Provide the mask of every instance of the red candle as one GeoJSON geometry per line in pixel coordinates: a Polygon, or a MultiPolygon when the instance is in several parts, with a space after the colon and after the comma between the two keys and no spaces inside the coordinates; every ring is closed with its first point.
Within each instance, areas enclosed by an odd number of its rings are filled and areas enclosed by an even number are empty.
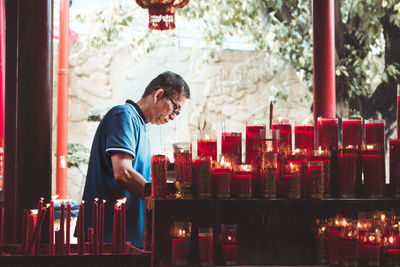
{"type": "Polygon", "coordinates": [[[251,165],[241,165],[241,170],[235,172],[234,174],[233,183],[234,195],[239,198],[251,198],[252,196],[252,182],[253,172],[249,169],[251,169],[251,165]]]}
{"type": "Polygon", "coordinates": [[[92,254],[98,254],[98,202],[97,204],[98,199],[96,198],[95,197],[93,204],[93,212],[92,210],[93,218],[93,247],[92,254]]]}
{"type": "Polygon", "coordinates": [[[3,206],[0,206],[0,217],[1,215],[0,220],[0,256],[2,255],[3,247],[3,235],[4,219],[4,210],[3,206]]]}
{"type": "Polygon", "coordinates": [[[381,262],[382,257],[382,253],[381,234],[380,232],[377,228],[375,231],[366,231],[360,234],[360,258],[361,264],[367,265],[370,266],[379,266],[381,262]]]}
{"type": "Polygon", "coordinates": [[[55,233],[55,254],[59,254],[61,253],[60,250],[61,252],[60,243],[61,245],[60,238],[61,238],[60,234],[60,230],[56,230],[55,233]]]}
{"type": "Polygon", "coordinates": [[[397,225],[395,226],[390,226],[385,229],[384,236],[383,244],[384,244],[383,250],[383,254],[384,262],[389,266],[398,266],[398,265],[400,261],[400,244],[399,229],[397,225]]]}
{"type": "Polygon", "coordinates": [[[89,250],[88,248],[90,255],[93,251],[93,229],[92,227],[88,227],[88,238],[89,250]]]}
{"type": "Polygon", "coordinates": [[[104,199],[103,201],[100,205],[100,213],[99,230],[99,254],[102,255],[103,253],[104,234],[104,203],[106,202],[104,199]]]}
{"type": "Polygon", "coordinates": [[[43,223],[45,216],[46,212],[46,208],[42,208],[42,209],[39,214],[39,217],[36,216],[36,223],[34,223],[35,225],[34,230],[32,233],[32,237],[31,235],[28,244],[28,246],[25,251],[25,255],[34,255],[35,253],[35,246],[37,243],[38,237],[40,236],[41,232],[41,226],[43,223]]]}
{"type": "Polygon", "coordinates": [[[331,155],[329,151],[330,150],[322,150],[320,147],[319,150],[314,150],[312,154],[312,160],[319,161],[323,162],[323,169],[324,179],[323,183],[324,187],[324,197],[331,197],[331,155]]]}
{"type": "Polygon", "coordinates": [[[62,254],[64,254],[64,230],[65,224],[64,226],[65,214],[65,205],[63,201],[60,206],[60,245],[61,249],[59,253],[62,254]]]}
{"type": "Polygon", "coordinates": [[[208,156],[212,157],[212,160],[216,161],[217,159],[217,141],[215,140],[210,140],[207,139],[203,140],[198,140],[197,143],[197,155],[200,157],[208,157],[208,156]]]}
{"type": "Polygon", "coordinates": [[[211,198],[211,165],[210,158],[208,157],[206,158],[198,158],[194,160],[194,168],[195,188],[196,196],[199,198],[211,198]]]}
{"type": "Polygon", "coordinates": [[[237,226],[235,225],[226,225],[222,224],[221,227],[221,250],[222,260],[225,265],[236,265],[237,263],[238,254],[237,247],[236,235],[237,231],[237,226]]]}
{"type": "Polygon", "coordinates": [[[291,124],[288,120],[284,120],[278,119],[274,121],[272,125],[272,129],[277,129],[279,130],[280,140],[280,150],[283,152],[289,153],[292,149],[292,129],[291,124]]]}
{"type": "Polygon", "coordinates": [[[379,147],[379,143],[374,145],[363,145],[361,159],[362,157],[362,166],[364,174],[364,193],[367,197],[376,198],[382,198],[384,195],[384,186],[385,182],[381,166],[382,162],[381,155],[382,157],[381,151],[379,147]]]}
{"type": "Polygon", "coordinates": [[[163,155],[153,155],[151,161],[151,170],[152,184],[151,182],[152,188],[152,196],[156,198],[165,198],[166,194],[167,182],[167,167],[169,163],[168,157],[167,157],[163,155]]]}
{"type": "Polygon", "coordinates": [[[327,254],[328,250],[327,249],[328,241],[328,237],[327,222],[325,221],[321,222],[321,220],[317,218],[317,226],[318,228],[315,240],[316,242],[315,247],[316,245],[315,255],[316,253],[316,263],[321,265],[327,263],[327,254]]]}
{"type": "Polygon", "coordinates": [[[276,191],[277,186],[276,185],[278,181],[278,153],[270,151],[262,151],[261,161],[260,180],[261,191],[264,198],[272,198],[276,197],[277,189],[276,191]]]}
{"type": "Polygon", "coordinates": [[[222,132],[221,145],[221,153],[224,154],[228,154],[233,155],[235,159],[235,163],[239,165],[242,161],[242,135],[241,133],[231,132],[222,132]]]}
{"type": "Polygon", "coordinates": [[[187,266],[188,262],[190,247],[190,241],[191,223],[181,222],[174,222],[172,230],[172,241],[171,260],[171,264],[175,266],[187,266]]]}
{"type": "Polygon", "coordinates": [[[265,125],[261,125],[253,126],[246,125],[246,163],[249,164],[254,164],[256,161],[259,154],[261,144],[260,143],[265,137],[265,131],[266,129],[265,125]]]}
{"type": "Polygon", "coordinates": [[[298,149],[306,149],[308,158],[310,158],[312,151],[314,148],[314,126],[295,126],[295,148],[298,149]]]}
{"type": "Polygon", "coordinates": [[[78,224],[78,254],[83,254],[84,252],[84,201],[82,201],[79,207],[78,224]]]}
{"type": "Polygon", "coordinates": [[[312,198],[322,198],[324,193],[324,162],[320,161],[316,161],[312,160],[314,161],[308,162],[306,180],[306,195],[312,198]]]}
{"type": "Polygon", "coordinates": [[[351,146],[345,147],[347,148],[340,147],[339,153],[338,170],[339,168],[338,175],[338,196],[345,198],[354,198],[356,195],[357,186],[356,171],[357,162],[358,154],[358,150],[351,146]]]}
{"type": "Polygon", "coordinates": [[[232,173],[231,169],[227,168],[216,168],[214,171],[213,180],[214,178],[215,190],[215,194],[217,198],[222,198],[220,199],[226,198],[230,198],[231,196],[231,185],[232,173]]]}
{"type": "Polygon", "coordinates": [[[199,254],[200,264],[204,266],[205,265],[213,265],[214,260],[213,237],[213,228],[199,228],[199,254]]]}
{"type": "Polygon", "coordinates": [[[356,118],[354,119],[343,119],[342,122],[342,145],[345,146],[351,145],[356,146],[360,146],[362,143],[362,122],[361,118],[356,118]]]}
{"type": "Polygon", "coordinates": [[[25,254],[28,255],[28,254],[33,255],[34,253],[34,243],[33,236],[34,232],[37,222],[37,218],[38,210],[36,209],[34,210],[30,210],[30,213],[28,219],[28,231],[25,250],[25,254]],[[33,239],[31,247],[29,247],[29,241],[33,239]]]}
{"type": "Polygon", "coordinates": [[[126,252],[126,248],[125,244],[126,238],[126,206],[125,201],[126,203],[126,198],[124,198],[121,202],[120,219],[120,223],[121,227],[120,232],[121,237],[120,238],[120,244],[119,246],[120,250],[120,254],[125,254],[126,252]]]}
{"type": "Polygon", "coordinates": [[[66,247],[65,251],[68,256],[70,253],[70,233],[71,215],[71,205],[69,201],[66,206],[66,247]]]}
{"type": "Polygon", "coordinates": [[[378,143],[382,145],[383,147],[384,143],[384,121],[382,120],[366,120],[365,123],[365,144],[371,144],[378,143]]]}
{"type": "MultiPolygon", "coordinates": [[[[40,252],[39,251],[41,240],[41,236],[39,233],[39,235],[36,242],[35,248],[35,252],[36,254],[40,252]]],[[[39,199],[38,205],[39,217],[40,215],[41,210],[42,212],[44,198],[43,197],[39,199]]],[[[41,233],[41,229],[39,229],[40,234],[41,233]]]]}
{"type": "Polygon", "coordinates": [[[27,246],[28,236],[28,229],[29,215],[29,211],[26,209],[24,209],[23,212],[23,220],[22,237],[22,251],[26,251],[25,250],[27,246]]]}
{"type": "Polygon", "coordinates": [[[339,262],[339,240],[341,231],[343,227],[340,223],[339,220],[336,219],[333,223],[328,226],[328,259],[329,263],[333,265],[337,265],[339,262]]]}
{"type": "Polygon", "coordinates": [[[391,139],[390,142],[390,184],[391,190],[393,193],[394,197],[399,198],[400,198],[400,139],[391,139]]]}
{"type": "Polygon", "coordinates": [[[400,139],[400,84],[397,84],[397,138],[400,139]]]}
{"type": "Polygon", "coordinates": [[[356,230],[351,228],[352,227],[346,227],[341,230],[339,241],[339,259],[340,265],[345,266],[357,266],[358,262],[359,252],[359,244],[358,235],[356,230]]]}
{"type": "Polygon", "coordinates": [[[54,203],[53,198],[50,202],[49,219],[49,253],[50,255],[54,255],[54,203]]]}
{"type": "Polygon", "coordinates": [[[120,223],[120,217],[121,219],[120,212],[120,203],[118,200],[114,207],[113,227],[112,244],[112,254],[118,254],[120,250],[119,248],[120,242],[121,244],[120,237],[121,237],[120,230],[121,230],[120,223]]]}
{"type": "Polygon", "coordinates": [[[188,199],[192,198],[191,192],[192,182],[192,154],[191,143],[180,142],[173,144],[174,156],[174,165],[176,182],[175,182],[177,190],[176,195],[177,199],[181,198],[188,199]]]}
{"type": "Polygon", "coordinates": [[[323,118],[319,117],[318,120],[317,141],[317,146],[322,148],[323,149],[330,149],[337,150],[338,144],[338,120],[335,118],[323,118]]]}
{"type": "Polygon", "coordinates": [[[280,191],[280,195],[284,198],[300,198],[301,196],[301,173],[302,168],[301,163],[292,161],[287,161],[286,165],[285,166],[284,176],[283,177],[280,181],[280,185],[279,187],[280,191]]]}

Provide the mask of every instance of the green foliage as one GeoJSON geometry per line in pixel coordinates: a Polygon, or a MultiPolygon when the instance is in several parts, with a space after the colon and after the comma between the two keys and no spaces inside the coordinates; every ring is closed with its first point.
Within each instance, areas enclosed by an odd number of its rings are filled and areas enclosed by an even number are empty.
{"type": "Polygon", "coordinates": [[[84,163],[88,163],[90,151],[88,148],[83,145],[79,143],[69,143],[68,146],[68,167],[77,167],[81,164],[84,163]]]}

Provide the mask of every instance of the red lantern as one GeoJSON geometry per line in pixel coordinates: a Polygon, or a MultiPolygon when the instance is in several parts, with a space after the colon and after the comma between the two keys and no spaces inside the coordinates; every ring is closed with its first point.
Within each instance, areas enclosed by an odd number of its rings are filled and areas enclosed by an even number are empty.
{"type": "Polygon", "coordinates": [[[149,9],[149,28],[156,30],[167,30],[175,28],[175,10],[183,7],[188,4],[189,0],[136,0],[136,3],[143,8],[149,9]]]}

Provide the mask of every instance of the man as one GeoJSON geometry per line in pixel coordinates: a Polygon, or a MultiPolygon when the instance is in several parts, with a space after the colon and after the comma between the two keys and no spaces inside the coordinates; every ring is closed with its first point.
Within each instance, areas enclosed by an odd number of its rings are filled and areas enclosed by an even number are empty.
{"type": "Polygon", "coordinates": [[[85,204],[85,233],[88,227],[92,227],[93,222],[92,215],[92,203],[96,197],[99,201],[106,200],[105,210],[104,242],[112,242],[113,207],[117,199],[127,198],[126,205],[126,231],[127,241],[131,241],[138,248],[143,248],[144,187],[146,182],[150,182],[151,158],[149,142],[146,132],[146,123],[161,125],[175,119],[179,114],[184,101],[190,97],[190,90],[187,84],[180,75],[167,71],[154,78],[146,88],[142,97],[137,103],[127,100],[125,105],[120,105],[113,108],[102,119],[96,131],[92,146],[83,197],[85,204]]]}

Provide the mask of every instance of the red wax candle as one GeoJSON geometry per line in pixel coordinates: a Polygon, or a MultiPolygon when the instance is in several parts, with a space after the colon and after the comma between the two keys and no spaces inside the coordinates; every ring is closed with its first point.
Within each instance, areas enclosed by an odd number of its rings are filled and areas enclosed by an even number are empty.
{"type": "Polygon", "coordinates": [[[93,203],[93,212],[92,210],[93,218],[93,247],[92,254],[98,254],[98,216],[98,206],[97,201],[98,199],[96,198],[93,203]]]}
{"type": "Polygon", "coordinates": [[[295,126],[295,148],[298,149],[306,149],[308,158],[311,156],[311,153],[314,148],[314,126],[295,126]]]}
{"type": "Polygon", "coordinates": [[[283,153],[285,151],[289,154],[292,148],[292,128],[290,122],[287,120],[281,120],[277,119],[279,120],[274,120],[274,122],[272,125],[272,129],[277,129],[279,130],[280,140],[280,149],[283,153]]]}
{"type": "Polygon", "coordinates": [[[358,154],[358,150],[350,146],[346,148],[341,147],[339,153],[339,159],[338,164],[339,168],[338,175],[338,195],[344,198],[354,198],[356,195],[357,185],[356,174],[356,170],[358,154]]]}
{"type": "Polygon", "coordinates": [[[381,262],[382,258],[382,249],[381,238],[379,230],[377,230],[373,232],[366,232],[361,234],[360,237],[360,258],[361,264],[369,266],[379,266],[381,262]]]}
{"type": "Polygon", "coordinates": [[[217,159],[217,141],[215,140],[198,140],[197,143],[197,155],[200,157],[208,157],[208,156],[212,157],[212,160],[216,161],[217,159]]]}
{"type": "Polygon", "coordinates": [[[265,132],[266,128],[265,125],[256,126],[252,126],[246,125],[246,163],[249,164],[254,164],[256,161],[259,154],[261,143],[260,143],[265,137],[265,132]]]}
{"type": "Polygon", "coordinates": [[[236,237],[237,229],[237,225],[226,225],[222,224],[221,227],[221,252],[222,260],[225,265],[235,265],[237,264],[238,254],[236,237]]]}
{"type": "Polygon", "coordinates": [[[213,265],[213,260],[214,256],[213,249],[213,228],[199,228],[199,254],[200,264],[203,265],[213,265]]]}
{"type": "Polygon", "coordinates": [[[103,200],[103,201],[100,205],[100,213],[99,230],[99,254],[102,255],[103,253],[104,234],[104,206],[105,200],[103,200]]]}
{"type": "Polygon", "coordinates": [[[385,182],[381,166],[382,162],[380,149],[379,145],[363,145],[361,159],[362,157],[362,166],[364,174],[364,193],[367,197],[376,198],[382,198],[384,195],[384,186],[385,182]]]}
{"type": "Polygon", "coordinates": [[[60,245],[61,244],[60,241],[61,236],[60,235],[60,230],[56,230],[55,233],[55,254],[59,254],[61,253],[60,250],[61,250],[60,245]]]}
{"type": "Polygon", "coordinates": [[[399,230],[398,226],[390,226],[385,229],[383,244],[383,256],[385,264],[389,266],[398,266],[400,261],[400,243],[399,230]]]}
{"type": "Polygon", "coordinates": [[[229,154],[234,156],[236,165],[237,164],[241,164],[242,160],[242,148],[241,150],[242,142],[242,138],[241,133],[231,132],[222,132],[221,145],[221,153],[224,154],[229,154]]]}
{"type": "Polygon", "coordinates": [[[152,181],[151,186],[152,184],[152,196],[156,198],[165,198],[166,194],[167,182],[167,168],[169,161],[167,157],[163,155],[153,155],[151,161],[151,173],[152,181]]]}
{"type": "Polygon", "coordinates": [[[64,254],[64,230],[65,224],[64,226],[65,214],[65,205],[63,201],[60,206],[60,243],[61,251],[58,253],[63,254],[64,254]]]}
{"type": "Polygon", "coordinates": [[[400,139],[391,139],[390,142],[390,184],[391,190],[393,193],[394,197],[399,198],[400,198],[400,139]]]}
{"type": "Polygon", "coordinates": [[[28,243],[28,247],[26,248],[25,253],[27,255],[34,255],[35,250],[35,246],[37,243],[38,237],[40,236],[41,232],[41,227],[43,223],[45,216],[46,212],[46,208],[42,208],[42,209],[39,214],[39,217],[36,216],[36,223],[34,223],[35,226],[29,241],[28,243]]]}
{"type": "Polygon", "coordinates": [[[317,147],[321,147],[323,149],[330,149],[337,150],[338,144],[338,120],[335,118],[318,118],[317,142],[317,147]]]}
{"type": "Polygon", "coordinates": [[[397,138],[400,139],[400,84],[398,84],[397,87],[397,138]]]}
{"type": "Polygon", "coordinates": [[[188,264],[188,255],[190,246],[189,239],[185,237],[180,237],[182,238],[176,237],[178,238],[172,238],[172,246],[171,263],[175,266],[187,266],[188,264]]]}
{"type": "Polygon", "coordinates": [[[358,237],[355,232],[351,232],[351,230],[347,229],[343,229],[340,235],[339,244],[339,259],[340,265],[345,266],[357,266],[358,262],[359,254],[359,242],[358,237]]]}
{"type": "Polygon", "coordinates": [[[339,262],[339,242],[340,234],[342,229],[342,225],[341,227],[338,222],[334,225],[332,225],[328,226],[328,259],[329,263],[333,265],[337,265],[339,262]]]}
{"type": "Polygon", "coordinates": [[[188,199],[192,198],[191,192],[192,182],[192,156],[191,143],[180,142],[173,144],[174,156],[174,161],[175,177],[176,179],[175,184],[177,189],[176,196],[177,198],[181,198],[188,199]]]}
{"type": "Polygon", "coordinates": [[[78,254],[83,254],[84,252],[84,201],[82,201],[79,207],[78,224],[78,254]]]}
{"type": "Polygon", "coordinates": [[[118,254],[120,249],[119,250],[120,240],[121,235],[120,232],[121,229],[120,224],[120,218],[121,218],[120,214],[119,201],[114,207],[113,227],[112,244],[112,254],[118,254]]]}
{"type": "MultiPolygon", "coordinates": [[[[252,180],[253,172],[248,170],[239,170],[241,171],[236,171],[234,175],[233,182],[234,195],[239,198],[251,198],[252,196],[252,180]]],[[[247,166],[249,165],[245,165],[243,166],[247,166]]]]}
{"type": "Polygon", "coordinates": [[[353,145],[354,146],[360,146],[362,143],[362,120],[357,118],[358,119],[343,119],[342,122],[342,145],[345,146],[353,145]]]}
{"type": "Polygon", "coordinates": [[[126,203],[125,205],[126,198],[122,201],[121,201],[120,220],[121,227],[120,232],[121,235],[120,240],[120,253],[125,254],[126,252],[125,242],[126,240],[126,203]]]}
{"type": "Polygon", "coordinates": [[[27,246],[28,236],[28,229],[29,215],[29,211],[26,209],[24,209],[23,212],[23,220],[22,237],[22,251],[26,251],[25,250],[27,246]]]}
{"type": "Polygon", "coordinates": [[[52,199],[50,202],[49,219],[49,253],[50,255],[54,255],[54,202],[52,199]]]}
{"type": "Polygon", "coordinates": [[[214,171],[214,176],[213,176],[215,187],[215,194],[217,198],[230,198],[231,196],[231,187],[232,171],[228,168],[216,168],[214,171]]]}
{"type": "Polygon", "coordinates": [[[301,196],[301,176],[302,168],[301,163],[292,161],[287,161],[286,165],[285,166],[285,170],[284,175],[282,179],[280,179],[280,185],[279,187],[280,191],[280,195],[284,198],[300,198],[301,196]]]}
{"type": "Polygon", "coordinates": [[[261,191],[264,198],[272,198],[276,197],[277,190],[278,174],[278,154],[274,152],[264,151],[262,153],[261,160],[260,181],[261,191]]]}
{"type": "Polygon", "coordinates": [[[29,214],[28,221],[28,231],[25,249],[25,254],[28,255],[28,254],[33,255],[34,253],[34,247],[33,245],[29,248],[29,241],[32,240],[33,240],[33,236],[34,230],[36,226],[37,222],[37,217],[38,211],[36,210],[31,210],[31,214],[29,214]],[[27,250],[29,249],[29,251],[27,250]]]}
{"type": "Polygon", "coordinates": [[[322,198],[324,193],[324,162],[320,161],[316,161],[312,160],[314,161],[308,162],[306,180],[306,195],[312,198],[322,198]]]}
{"type": "Polygon", "coordinates": [[[331,197],[331,155],[329,151],[320,149],[318,150],[314,150],[312,156],[312,160],[319,161],[323,162],[323,169],[324,179],[323,183],[324,187],[324,197],[331,197]]]}
{"type": "MultiPolygon", "coordinates": [[[[36,244],[35,247],[35,252],[36,254],[40,252],[39,251],[41,240],[41,235],[39,234],[37,238],[36,244]]],[[[40,217],[40,212],[42,211],[44,198],[40,198],[38,203],[38,207],[39,215],[40,217]]],[[[40,234],[41,233],[41,229],[39,229],[40,234]]]]}
{"type": "Polygon", "coordinates": [[[365,121],[365,144],[371,144],[378,143],[382,145],[383,147],[384,143],[384,121],[382,120],[369,120],[365,121]]]}
{"type": "Polygon", "coordinates": [[[0,220],[0,256],[2,255],[3,247],[3,235],[4,219],[4,209],[1,205],[0,208],[0,217],[1,215],[0,220]]]}
{"type": "Polygon", "coordinates": [[[70,253],[70,236],[71,212],[71,205],[69,201],[66,206],[66,247],[65,251],[68,256],[70,253]]]}
{"type": "Polygon", "coordinates": [[[194,164],[195,188],[196,196],[199,198],[211,198],[211,165],[210,158],[206,157],[208,158],[199,158],[195,159],[194,164]]]}

